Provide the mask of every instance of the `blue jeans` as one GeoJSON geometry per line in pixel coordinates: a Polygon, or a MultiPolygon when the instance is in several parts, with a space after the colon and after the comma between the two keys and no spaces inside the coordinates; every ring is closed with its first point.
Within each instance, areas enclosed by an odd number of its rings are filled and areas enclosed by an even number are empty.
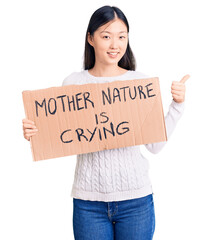
{"type": "Polygon", "coordinates": [[[144,197],[121,201],[106,202],[100,201],[93,201],[78,199],[73,198],[73,229],[75,240],[144,240],[152,240],[155,229],[155,216],[153,196],[152,194],[144,197]]]}

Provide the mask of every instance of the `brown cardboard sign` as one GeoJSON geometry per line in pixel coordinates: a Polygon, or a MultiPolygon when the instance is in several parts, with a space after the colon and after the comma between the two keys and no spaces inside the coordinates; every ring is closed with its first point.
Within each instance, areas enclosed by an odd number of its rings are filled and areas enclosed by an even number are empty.
{"type": "Polygon", "coordinates": [[[24,91],[22,93],[26,117],[34,122],[38,130],[37,134],[31,137],[31,147],[34,161],[60,157],[104,150],[164,141],[168,140],[167,139],[159,83],[159,79],[156,77],[152,78],[129,80],[120,80],[107,83],[92,83],[80,85],[70,85],[59,87],[53,87],[45,89],[29,91],[24,91]]]}

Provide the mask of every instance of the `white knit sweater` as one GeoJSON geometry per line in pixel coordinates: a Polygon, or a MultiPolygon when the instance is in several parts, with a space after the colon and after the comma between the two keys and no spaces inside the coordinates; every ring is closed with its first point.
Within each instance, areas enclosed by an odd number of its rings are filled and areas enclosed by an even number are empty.
{"type": "MultiPolygon", "coordinates": [[[[134,146],[105,150],[84,154],[77,155],[77,161],[75,171],[74,182],[72,188],[71,196],[79,199],[95,201],[102,201],[106,202],[111,201],[118,201],[142,197],[152,193],[152,189],[151,182],[148,175],[148,170],[149,166],[148,161],[140,152],[140,145],[134,146]]],[[[64,79],[63,85],[78,84],[111,82],[117,80],[126,80],[148,78],[149,76],[137,71],[128,71],[121,75],[114,77],[96,77],[90,74],[87,69],[82,71],[73,73],[64,79]]],[[[165,118],[165,122],[167,133],[168,140],[184,110],[184,103],[179,104],[173,101],[165,118]]],[[[167,142],[159,142],[161,143],[146,144],[145,146],[151,153],[158,153],[167,142]]]]}

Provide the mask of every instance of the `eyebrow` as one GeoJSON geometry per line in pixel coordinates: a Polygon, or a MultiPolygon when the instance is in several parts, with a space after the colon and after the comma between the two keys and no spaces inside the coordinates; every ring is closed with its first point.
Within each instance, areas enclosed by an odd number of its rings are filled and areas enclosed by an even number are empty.
{"type": "MultiPolygon", "coordinates": [[[[108,34],[112,33],[108,31],[102,31],[99,33],[104,33],[102,32],[106,33],[110,33],[108,34]]],[[[121,31],[118,33],[128,33],[125,31],[121,31]]]]}

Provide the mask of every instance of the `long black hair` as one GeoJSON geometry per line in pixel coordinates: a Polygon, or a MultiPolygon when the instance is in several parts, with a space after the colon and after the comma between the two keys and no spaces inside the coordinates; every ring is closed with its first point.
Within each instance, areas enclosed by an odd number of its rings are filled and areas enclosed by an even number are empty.
{"type": "MultiPolygon", "coordinates": [[[[88,37],[88,32],[92,36],[97,29],[115,18],[115,12],[117,16],[117,17],[124,22],[127,28],[128,33],[129,31],[129,25],[126,17],[122,11],[118,8],[113,6],[103,6],[95,11],[92,15],[89,22],[86,34],[85,42],[84,59],[84,70],[90,69],[94,67],[95,61],[95,55],[94,48],[89,44],[87,39],[88,37]]],[[[136,66],[136,61],[132,51],[129,44],[129,39],[126,51],[123,57],[122,57],[118,63],[118,66],[128,70],[135,70],[136,66]]]]}

